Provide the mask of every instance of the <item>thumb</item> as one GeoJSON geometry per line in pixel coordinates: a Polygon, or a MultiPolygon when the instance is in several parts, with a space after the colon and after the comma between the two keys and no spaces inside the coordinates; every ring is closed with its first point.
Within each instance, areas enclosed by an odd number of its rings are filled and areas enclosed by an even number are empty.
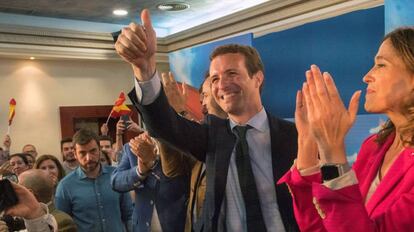
{"type": "Polygon", "coordinates": [[[357,91],[353,94],[349,103],[348,110],[348,112],[351,118],[352,124],[355,120],[358,109],[360,96],[361,96],[361,90],[360,90],[358,91],[357,91]]]}
{"type": "Polygon", "coordinates": [[[153,31],[152,22],[151,23],[150,13],[148,9],[144,9],[141,13],[141,20],[142,24],[145,28],[146,30],[153,31]]]}

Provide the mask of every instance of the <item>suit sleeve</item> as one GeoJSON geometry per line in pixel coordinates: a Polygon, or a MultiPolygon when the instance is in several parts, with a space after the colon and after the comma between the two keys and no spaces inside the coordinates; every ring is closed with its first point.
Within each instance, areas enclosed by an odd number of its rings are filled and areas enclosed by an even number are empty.
{"type": "MultiPolygon", "coordinates": [[[[305,176],[301,176],[295,167],[285,175],[280,181],[287,183],[293,195],[294,212],[301,231],[322,231],[343,232],[347,231],[360,232],[393,231],[412,231],[412,222],[414,219],[414,212],[412,209],[414,206],[414,180],[409,176],[412,169],[408,169],[403,180],[394,187],[399,189],[398,194],[394,201],[381,201],[375,210],[369,216],[365,203],[365,197],[361,193],[359,183],[350,185],[337,189],[332,189],[322,184],[320,174],[305,176]]],[[[367,176],[359,176],[360,168],[369,168],[367,160],[372,159],[377,149],[372,149],[368,154],[369,146],[365,146],[366,141],[362,147],[352,171],[356,173],[359,180],[367,176]]],[[[381,188],[389,183],[384,182],[379,185],[376,191],[381,191],[381,188]]]]}
{"type": "Polygon", "coordinates": [[[294,167],[286,173],[279,181],[278,183],[286,183],[292,196],[294,213],[297,223],[301,231],[306,232],[315,232],[319,231],[322,232],[327,230],[324,228],[322,220],[318,213],[313,204],[312,184],[320,182],[321,176],[319,172],[315,174],[307,176],[301,176],[298,170],[294,167]]]}
{"type": "Polygon", "coordinates": [[[208,137],[208,128],[207,124],[199,124],[196,122],[188,120],[178,115],[170,106],[162,88],[159,95],[155,101],[148,105],[142,105],[138,103],[135,89],[129,93],[129,97],[143,117],[143,120],[151,136],[159,139],[160,141],[165,143],[193,156],[200,161],[205,161],[205,156],[207,151],[208,137]]]}
{"type": "Polygon", "coordinates": [[[143,183],[143,177],[139,176],[137,172],[137,165],[133,166],[131,164],[130,159],[133,159],[133,155],[129,148],[129,144],[125,144],[122,151],[123,153],[121,161],[118,166],[113,172],[111,176],[111,183],[112,187],[115,191],[122,192],[127,192],[132,190],[135,188],[140,187],[143,183]]]}
{"type": "Polygon", "coordinates": [[[193,165],[195,161],[193,161],[187,156],[181,152],[169,146],[164,143],[158,143],[160,144],[159,149],[160,147],[160,157],[162,165],[162,170],[165,176],[171,178],[183,175],[187,175],[191,170],[191,168],[193,165]]]}

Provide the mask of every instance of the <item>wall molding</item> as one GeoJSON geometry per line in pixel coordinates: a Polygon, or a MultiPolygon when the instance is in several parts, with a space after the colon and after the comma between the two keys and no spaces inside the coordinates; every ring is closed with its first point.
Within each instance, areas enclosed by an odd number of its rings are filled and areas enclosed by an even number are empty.
{"type": "MultiPolygon", "coordinates": [[[[375,7],[383,4],[384,0],[281,0],[276,2],[271,1],[210,22],[166,37],[158,39],[157,62],[162,63],[168,63],[168,52],[216,40],[235,36],[240,34],[251,33],[256,37],[283,30],[308,23],[336,16],[357,10],[375,7]]],[[[108,33],[97,33],[24,26],[15,26],[0,24],[0,56],[26,59],[31,56],[43,59],[66,59],[121,60],[114,50],[112,36],[108,33]]]]}

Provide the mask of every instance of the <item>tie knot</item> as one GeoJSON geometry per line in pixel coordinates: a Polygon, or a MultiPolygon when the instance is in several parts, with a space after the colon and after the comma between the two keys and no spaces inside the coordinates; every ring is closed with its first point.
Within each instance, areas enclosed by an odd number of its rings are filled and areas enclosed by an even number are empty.
{"type": "Polygon", "coordinates": [[[245,139],[246,137],[246,133],[248,129],[252,128],[251,126],[247,125],[245,126],[235,126],[234,129],[235,134],[236,132],[237,137],[241,139],[245,139]]]}

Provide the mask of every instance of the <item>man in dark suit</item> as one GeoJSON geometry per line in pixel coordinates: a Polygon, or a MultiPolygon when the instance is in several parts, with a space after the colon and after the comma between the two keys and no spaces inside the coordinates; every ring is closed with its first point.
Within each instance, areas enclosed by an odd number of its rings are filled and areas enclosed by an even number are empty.
{"type": "Polygon", "coordinates": [[[252,47],[239,45],[227,45],[216,48],[211,55],[210,73],[212,94],[219,105],[230,117],[224,120],[213,116],[208,116],[204,124],[198,124],[180,117],[169,105],[161,85],[155,66],[156,36],[150,20],[149,12],[144,10],[141,15],[142,25],[132,23],[128,27],[124,28],[115,45],[116,50],[121,57],[132,65],[136,79],[135,89],[128,94],[141,113],[150,134],[192,155],[199,160],[206,163],[206,174],[207,180],[205,204],[203,208],[202,219],[197,228],[198,230],[217,231],[298,231],[294,218],[290,196],[285,186],[276,186],[276,182],[291,166],[297,150],[297,133],[292,123],[273,117],[266,112],[261,102],[260,90],[264,80],[263,65],[256,50],[252,47]]]}

